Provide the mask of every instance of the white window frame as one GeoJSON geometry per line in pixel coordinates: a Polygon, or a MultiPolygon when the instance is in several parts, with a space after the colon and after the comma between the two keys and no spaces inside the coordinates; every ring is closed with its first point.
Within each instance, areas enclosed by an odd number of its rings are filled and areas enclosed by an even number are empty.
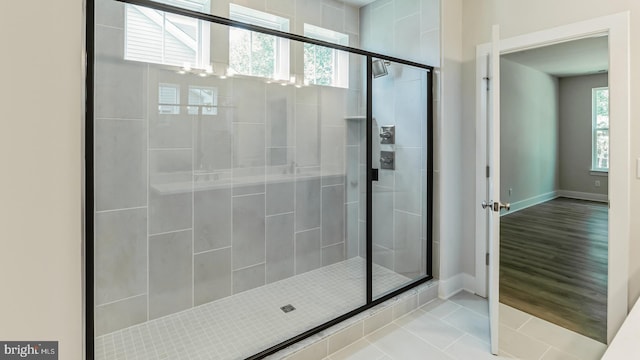
{"type": "MultiPolygon", "coordinates": [[[[331,84],[326,86],[345,88],[349,88],[349,53],[347,52],[334,49],[331,49],[333,54],[333,62],[332,67],[333,71],[331,84]]],[[[304,36],[314,39],[345,46],[349,46],[349,35],[310,24],[304,23],[304,36]]],[[[317,77],[315,75],[312,79],[305,79],[305,83],[316,84],[317,77]]],[[[315,48],[319,45],[312,45],[315,48]]],[[[306,60],[304,65],[306,66],[306,60]]]]}
{"type": "Polygon", "coordinates": [[[218,114],[218,90],[216,87],[204,86],[188,85],[188,91],[187,100],[188,104],[187,109],[187,113],[191,115],[200,115],[209,116],[218,114]],[[202,92],[204,90],[211,91],[212,95],[212,104],[205,104],[201,102],[193,102],[191,98],[191,93],[194,91],[202,92]]]}
{"type": "Polygon", "coordinates": [[[172,83],[158,83],[158,113],[162,115],[176,115],[180,114],[180,85],[172,83]],[[175,93],[174,99],[169,103],[164,103],[162,100],[162,95],[163,89],[172,89],[175,93]]]}
{"type": "MultiPolygon", "coordinates": [[[[125,29],[124,60],[135,61],[200,69],[206,69],[210,64],[210,23],[206,21],[197,20],[197,32],[195,41],[185,34],[174,24],[166,19],[167,13],[144,7],[130,4],[125,4],[125,29]],[[129,41],[130,29],[129,10],[135,9],[148,18],[153,23],[161,27],[162,37],[162,48],[160,56],[156,57],[138,57],[132,54],[129,41]],[[193,62],[183,62],[179,63],[170,61],[166,59],[165,45],[165,35],[167,32],[188,46],[194,49],[195,55],[193,62]]],[[[155,0],[158,2],[164,3],[196,11],[209,12],[210,4],[210,0],[155,0]]]]}
{"type": "MultiPolygon", "coordinates": [[[[231,3],[229,6],[229,19],[274,30],[289,32],[290,24],[290,20],[286,18],[260,11],[246,7],[231,3]]],[[[275,43],[274,48],[275,55],[274,62],[274,72],[270,78],[277,80],[288,80],[290,72],[290,43],[289,39],[274,36],[275,43]]],[[[231,73],[257,77],[263,77],[252,73],[245,74],[234,69],[229,58],[229,64],[231,73]]],[[[229,45],[231,48],[231,31],[249,31],[237,28],[229,28],[230,34],[229,45]]],[[[256,32],[250,32],[251,40],[253,42],[253,36],[256,32]]],[[[252,53],[249,53],[249,61],[252,62],[252,53]]],[[[249,69],[253,68],[250,64],[249,69]]]]}
{"type": "Polygon", "coordinates": [[[609,169],[607,166],[607,168],[599,167],[597,161],[597,130],[605,130],[609,131],[608,125],[606,128],[602,127],[598,128],[597,125],[597,115],[596,94],[598,91],[607,90],[608,92],[609,87],[598,87],[596,88],[592,88],[592,94],[591,98],[592,108],[592,141],[591,139],[592,147],[592,151],[591,172],[596,173],[608,173],[609,169]]]}

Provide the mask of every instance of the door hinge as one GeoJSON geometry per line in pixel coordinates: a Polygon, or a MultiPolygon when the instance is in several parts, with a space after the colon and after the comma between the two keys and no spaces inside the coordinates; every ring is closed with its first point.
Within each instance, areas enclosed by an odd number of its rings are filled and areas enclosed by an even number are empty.
{"type": "Polygon", "coordinates": [[[483,77],[483,80],[486,80],[486,91],[489,92],[490,90],[490,84],[491,78],[488,76],[483,77]]]}
{"type": "Polygon", "coordinates": [[[490,167],[488,166],[486,166],[486,177],[489,178],[490,176],[490,167]]]}
{"type": "Polygon", "coordinates": [[[486,265],[489,266],[489,253],[486,253],[486,265]]]}

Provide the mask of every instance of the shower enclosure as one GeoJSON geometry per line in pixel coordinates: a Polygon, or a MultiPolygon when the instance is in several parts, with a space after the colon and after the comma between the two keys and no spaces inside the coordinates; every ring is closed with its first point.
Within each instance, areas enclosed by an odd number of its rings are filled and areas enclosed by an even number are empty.
{"type": "Polygon", "coordinates": [[[87,243],[87,359],[220,359],[263,358],[431,279],[432,172],[432,67],[359,49],[357,38],[305,23],[301,16],[294,19],[264,13],[223,1],[212,3],[202,0],[88,0],[87,149],[87,243]]]}

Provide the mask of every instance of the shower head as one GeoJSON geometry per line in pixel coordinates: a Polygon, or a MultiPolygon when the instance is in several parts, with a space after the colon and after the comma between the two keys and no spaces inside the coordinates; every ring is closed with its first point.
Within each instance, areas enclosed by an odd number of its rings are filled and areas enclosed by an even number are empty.
{"type": "Polygon", "coordinates": [[[380,60],[382,59],[377,59],[372,61],[372,69],[373,77],[376,78],[388,75],[387,66],[389,66],[391,62],[380,60]]]}

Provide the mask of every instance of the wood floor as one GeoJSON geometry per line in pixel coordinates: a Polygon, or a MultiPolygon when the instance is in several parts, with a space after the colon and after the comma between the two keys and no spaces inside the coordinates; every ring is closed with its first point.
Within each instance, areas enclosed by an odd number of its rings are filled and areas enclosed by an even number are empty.
{"type": "Polygon", "coordinates": [[[606,204],[565,198],[559,198],[501,217],[500,302],[589,337],[601,342],[606,342],[607,257],[608,221],[608,208],[606,204]]]}

